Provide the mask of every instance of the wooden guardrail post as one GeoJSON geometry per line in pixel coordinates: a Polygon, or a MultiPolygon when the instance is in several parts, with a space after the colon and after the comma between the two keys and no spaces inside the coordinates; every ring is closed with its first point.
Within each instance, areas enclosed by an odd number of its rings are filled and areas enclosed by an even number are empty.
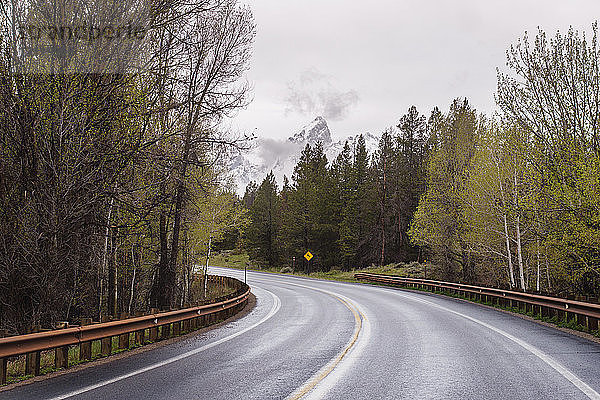
{"type": "Polygon", "coordinates": [[[176,337],[180,335],[181,333],[181,322],[174,322],[172,325],[173,329],[173,333],[172,331],[173,337],[176,337]]]}
{"type": "MultiPolygon", "coordinates": [[[[172,323],[167,323],[169,324],[162,325],[160,328],[160,336],[161,340],[164,340],[170,338],[171,334],[171,329],[172,323]]],[[[166,307],[162,309],[162,312],[166,312],[171,311],[171,308],[166,308],[166,307]]]]}
{"type": "MultiPolygon", "coordinates": [[[[101,354],[104,356],[109,356],[112,352],[112,337],[107,337],[102,339],[101,340],[101,354]]],[[[111,316],[104,315],[100,318],[102,322],[107,322],[112,320],[111,316]]]]}
{"type": "MultiPolygon", "coordinates": [[[[576,314],[576,316],[577,324],[583,326],[587,328],[588,326],[587,320],[586,316],[580,314],[576,314]]],[[[578,296],[577,295],[576,300],[584,302],[588,301],[586,300],[588,299],[584,296],[578,296]]]]}
{"type": "MultiPolygon", "coordinates": [[[[0,385],[2,385],[6,384],[7,378],[7,358],[0,358],[0,385]]],[[[4,330],[0,330],[0,338],[6,336],[6,331],[4,330]]]]}
{"type": "MultiPolygon", "coordinates": [[[[119,335],[119,349],[121,350],[129,348],[129,343],[130,335],[129,333],[126,333],[119,335]]],[[[120,315],[120,319],[123,320],[128,318],[129,314],[125,313],[121,313],[120,315]]]]}
{"type": "MultiPolygon", "coordinates": [[[[26,362],[25,371],[26,375],[31,375],[38,376],[40,373],[40,353],[38,350],[37,352],[27,353],[26,356],[26,362]]],[[[40,328],[39,326],[36,326],[31,329],[31,333],[39,332],[40,328]]]]}
{"type": "MultiPolygon", "coordinates": [[[[540,316],[546,318],[555,316],[559,319],[571,323],[575,323],[589,332],[597,333],[600,326],[600,306],[596,298],[585,296],[554,297],[550,294],[541,292],[535,293],[528,293],[518,290],[508,290],[496,287],[484,287],[458,283],[437,281],[417,278],[407,278],[396,276],[387,276],[375,274],[358,273],[354,275],[357,280],[362,280],[388,284],[389,285],[409,287],[430,290],[435,293],[456,294],[466,299],[484,301],[489,304],[500,306],[508,306],[523,311],[529,315],[540,316]]],[[[235,308],[243,308],[243,304],[235,304],[235,308]]],[[[222,311],[219,315],[229,315],[228,311],[222,311]]]]}
{"type": "Polygon", "coordinates": [[[599,322],[597,318],[589,317],[588,318],[588,328],[589,332],[599,331],[599,322]]]}
{"type": "MultiPolygon", "coordinates": [[[[55,348],[55,368],[57,369],[68,368],[68,358],[69,346],[64,346],[55,348]]],[[[68,328],[68,322],[58,322],[56,329],[63,329],[68,328]]]]}
{"type": "MultiPolygon", "coordinates": [[[[158,339],[158,327],[153,327],[149,329],[149,340],[152,342],[156,342],[158,339]]],[[[158,313],[158,309],[154,308],[152,308],[150,312],[151,314],[155,314],[158,313]]]]}
{"type": "MultiPolygon", "coordinates": [[[[182,330],[186,333],[191,331],[191,329],[190,328],[192,319],[188,319],[183,321],[183,325],[182,330]]],[[[190,304],[186,304],[188,303],[184,304],[184,308],[190,308],[190,304]]]]}
{"type": "MultiPolygon", "coordinates": [[[[566,316],[566,321],[567,323],[577,319],[577,315],[569,310],[570,309],[567,309],[566,316]]],[[[574,297],[572,296],[567,296],[567,299],[570,300],[574,300],[574,297]]]]}
{"type": "MultiPolygon", "coordinates": [[[[142,329],[135,332],[135,344],[139,346],[143,345],[145,342],[145,329],[142,329]]],[[[139,317],[144,315],[141,311],[137,311],[134,316],[139,317]]]]}
{"type": "Polygon", "coordinates": [[[0,385],[3,385],[7,383],[7,360],[6,358],[2,358],[1,360],[0,358],[0,385]]]}
{"type": "Polygon", "coordinates": [[[551,318],[553,317],[557,319],[559,318],[559,315],[558,310],[557,310],[553,308],[551,309],[549,309],[549,315],[551,318]]]}
{"type": "MultiPolygon", "coordinates": [[[[171,311],[165,314],[158,314],[155,308],[152,314],[127,321],[116,323],[106,323],[113,319],[107,316],[101,316],[101,323],[95,323],[89,318],[81,318],[81,328],[73,327],[69,329],[68,323],[64,322],[57,325],[54,332],[42,331],[38,334],[18,337],[11,337],[2,341],[2,359],[0,359],[0,383],[7,383],[7,361],[9,357],[18,356],[26,352],[25,373],[33,375],[40,375],[40,352],[55,351],[55,367],[60,368],[67,368],[69,364],[69,347],[79,345],[79,360],[91,359],[93,355],[92,348],[92,340],[101,340],[101,353],[106,356],[112,354],[112,340],[116,335],[120,340],[120,348],[128,347],[130,336],[133,332],[137,342],[144,343],[145,329],[150,329],[150,339],[158,339],[159,327],[163,338],[170,337],[172,324],[174,334],[180,334],[183,325],[186,329],[193,329],[197,327],[199,322],[209,325],[230,315],[237,310],[241,309],[246,304],[249,288],[240,285],[240,289],[246,289],[243,293],[239,290],[221,297],[211,303],[204,302],[198,311],[188,306],[184,309],[171,311]]],[[[40,332],[40,327],[36,326],[31,333],[40,332]]],[[[232,282],[222,278],[222,282],[232,282]]]]}
{"type": "Polygon", "coordinates": [[[517,301],[517,307],[520,311],[524,311],[524,303],[521,301],[517,301]]]}
{"type": "MultiPolygon", "coordinates": [[[[596,318],[592,317],[588,317],[587,319],[589,332],[599,331],[599,320],[596,318]]],[[[598,298],[596,297],[589,297],[588,300],[591,303],[598,303],[598,298]]]]}
{"type": "MultiPolygon", "coordinates": [[[[85,360],[90,360],[92,357],[91,351],[92,349],[92,344],[91,340],[86,342],[82,342],[80,345],[79,359],[80,361],[85,360]]],[[[92,325],[92,319],[90,318],[81,318],[80,326],[92,325]]]]}
{"type": "Polygon", "coordinates": [[[558,322],[559,321],[566,321],[567,315],[565,311],[566,310],[556,310],[556,314],[558,322]]]}
{"type": "Polygon", "coordinates": [[[167,339],[170,337],[171,325],[170,323],[161,326],[161,339],[167,339]]]}

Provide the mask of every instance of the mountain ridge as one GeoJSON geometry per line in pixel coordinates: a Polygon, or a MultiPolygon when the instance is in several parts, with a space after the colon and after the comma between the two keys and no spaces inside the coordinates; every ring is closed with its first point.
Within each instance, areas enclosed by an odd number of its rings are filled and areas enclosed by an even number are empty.
{"type": "MultiPolygon", "coordinates": [[[[313,146],[320,141],[330,164],[343,149],[347,140],[351,146],[355,146],[360,134],[350,136],[334,142],[327,121],[322,116],[318,116],[293,135],[284,140],[258,138],[247,152],[236,154],[232,157],[228,165],[231,176],[236,186],[236,191],[239,195],[243,195],[248,184],[253,180],[259,184],[270,171],[274,173],[277,183],[281,187],[284,175],[290,178],[303,150],[307,144],[313,146]]],[[[379,137],[368,133],[363,133],[367,149],[370,155],[377,148],[379,137]]]]}

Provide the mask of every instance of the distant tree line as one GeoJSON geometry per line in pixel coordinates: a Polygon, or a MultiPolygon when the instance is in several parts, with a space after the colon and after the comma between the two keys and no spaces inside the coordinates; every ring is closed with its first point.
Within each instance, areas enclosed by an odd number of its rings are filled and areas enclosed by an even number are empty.
{"type": "Polygon", "coordinates": [[[231,111],[247,104],[248,85],[241,79],[251,53],[256,28],[250,10],[235,0],[173,0],[108,2],[103,9],[98,2],[29,0],[2,4],[0,13],[0,329],[23,333],[35,326],[49,327],[56,322],[145,310],[151,307],[166,308],[179,306],[193,299],[192,266],[204,260],[212,240],[219,240],[229,228],[244,226],[245,210],[225,181],[218,157],[242,142],[220,130],[221,122],[231,111]],[[147,34],[137,48],[115,48],[117,41],[90,44],[48,36],[33,47],[14,34],[23,26],[67,27],[85,23],[94,26],[118,26],[128,23],[142,24],[147,34]],[[121,69],[126,54],[135,56],[135,66],[121,69]],[[41,48],[57,50],[31,58],[28,52],[41,48]]]}
{"type": "Polygon", "coordinates": [[[270,266],[291,265],[294,257],[297,268],[309,269],[302,256],[309,249],[315,256],[313,267],[320,270],[362,268],[372,265],[428,260],[430,277],[552,293],[600,295],[600,56],[595,23],[591,38],[571,29],[550,39],[540,30],[532,41],[527,34],[507,51],[507,72],[498,71],[497,114],[487,117],[476,112],[466,99],[456,99],[445,114],[435,107],[427,119],[412,106],[396,127],[384,131],[375,154],[367,154],[362,137],[355,143],[347,143],[341,154],[329,164],[320,145],[306,147],[290,181],[286,178],[280,191],[270,173],[260,185],[250,184],[243,199],[252,221],[247,233],[246,246],[253,259],[270,266]]]}
{"type": "Polygon", "coordinates": [[[381,137],[378,150],[373,154],[368,154],[363,135],[359,136],[355,143],[346,142],[342,151],[330,165],[319,142],[313,146],[307,144],[293,173],[291,182],[285,176],[282,189],[278,190],[274,176],[271,172],[259,186],[253,183],[248,186],[242,202],[248,207],[251,223],[246,233],[246,245],[251,255],[269,266],[290,265],[295,262],[295,267],[306,270],[312,269],[325,270],[335,267],[347,270],[371,265],[419,259],[419,248],[411,244],[407,231],[420,196],[425,189],[425,162],[431,143],[428,123],[415,107],[411,107],[396,127],[386,130],[381,137]],[[309,263],[302,257],[308,249],[316,256],[309,263]]]}

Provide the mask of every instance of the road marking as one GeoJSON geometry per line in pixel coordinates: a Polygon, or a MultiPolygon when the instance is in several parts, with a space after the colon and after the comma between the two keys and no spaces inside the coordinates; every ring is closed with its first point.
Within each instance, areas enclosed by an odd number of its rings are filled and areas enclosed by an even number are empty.
{"type": "Polygon", "coordinates": [[[355,319],[355,327],[353,335],[348,343],[341,352],[332,359],[300,387],[290,394],[287,398],[289,400],[296,400],[307,396],[307,398],[322,398],[349,368],[353,360],[346,357],[351,351],[355,356],[361,351],[367,341],[370,334],[370,323],[359,306],[345,296],[326,290],[308,286],[290,283],[286,282],[285,284],[301,287],[322,292],[335,298],[339,301],[351,311],[355,319]]]}
{"type": "Polygon", "coordinates": [[[429,301],[400,293],[396,291],[390,291],[401,297],[420,302],[459,316],[485,327],[503,336],[519,345],[536,356],[555,370],[585,394],[589,399],[600,400],[600,394],[565,367],[557,361],[537,348],[522,340],[502,330],[482,321],[472,317],[450,309],[429,301]]]}
{"type": "Polygon", "coordinates": [[[163,361],[123,375],[91,385],[75,391],[56,397],[49,399],[52,400],[62,400],[82,394],[96,389],[146,372],[176,362],[204,351],[237,337],[264,323],[276,314],[279,310],[281,306],[281,300],[273,293],[265,289],[263,289],[273,297],[273,304],[271,309],[268,314],[256,323],[233,334],[201,347],[163,361]]]}

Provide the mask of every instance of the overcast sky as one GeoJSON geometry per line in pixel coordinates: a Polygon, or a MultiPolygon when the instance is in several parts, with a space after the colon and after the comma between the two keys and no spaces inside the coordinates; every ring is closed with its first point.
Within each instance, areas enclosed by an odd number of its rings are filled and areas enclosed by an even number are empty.
{"type": "Polygon", "coordinates": [[[253,103],[234,118],[233,127],[267,138],[285,139],[319,114],[327,119],[335,139],[366,132],[377,134],[395,123],[412,104],[427,115],[436,104],[445,111],[455,97],[468,97],[477,110],[489,113],[495,109],[493,97],[496,85],[496,67],[505,68],[505,50],[527,31],[533,34],[539,26],[547,32],[566,31],[570,25],[579,30],[590,32],[593,21],[600,18],[600,0],[374,0],[368,1],[334,0],[248,0],[254,13],[258,31],[253,59],[247,77],[253,86],[253,103]]]}

